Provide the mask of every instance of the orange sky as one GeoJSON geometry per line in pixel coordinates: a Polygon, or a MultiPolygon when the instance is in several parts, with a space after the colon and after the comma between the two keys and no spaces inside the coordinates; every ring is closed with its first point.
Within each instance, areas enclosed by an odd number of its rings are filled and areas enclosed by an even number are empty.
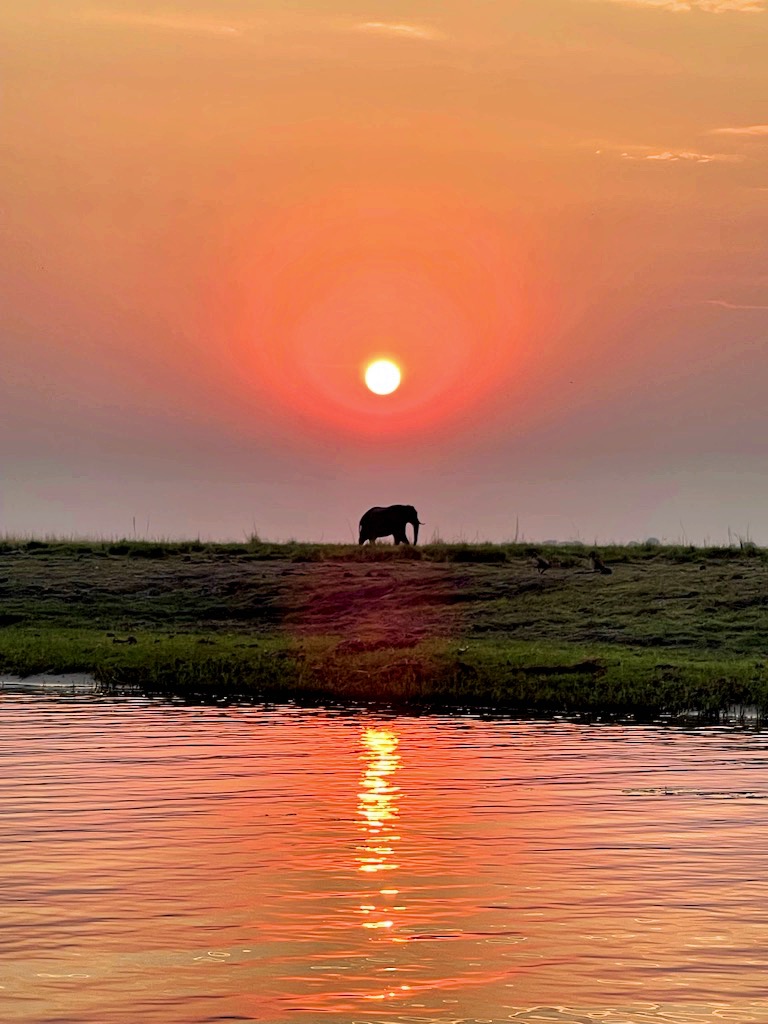
{"type": "Polygon", "coordinates": [[[447,537],[503,539],[514,533],[515,516],[528,538],[723,538],[729,528],[768,543],[765,435],[768,197],[768,9],[762,0],[450,0],[379,4],[239,2],[131,3],[13,0],[0,11],[5,90],[2,152],[1,341],[0,530],[114,534],[139,533],[240,538],[254,527],[270,538],[343,539],[368,505],[412,501],[429,527],[447,537]],[[371,396],[360,381],[365,359],[388,354],[403,366],[403,386],[389,398],[371,396]]]}

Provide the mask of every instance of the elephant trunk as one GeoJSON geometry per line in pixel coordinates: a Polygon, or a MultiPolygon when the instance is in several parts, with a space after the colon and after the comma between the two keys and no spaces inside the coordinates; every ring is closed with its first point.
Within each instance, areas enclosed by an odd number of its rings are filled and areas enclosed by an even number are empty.
{"type": "Polygon", "coordinates": [[[414,535],[414,545],[418,544],[419,527],[420,523],[417,517],[412,523],[414,535]]]}

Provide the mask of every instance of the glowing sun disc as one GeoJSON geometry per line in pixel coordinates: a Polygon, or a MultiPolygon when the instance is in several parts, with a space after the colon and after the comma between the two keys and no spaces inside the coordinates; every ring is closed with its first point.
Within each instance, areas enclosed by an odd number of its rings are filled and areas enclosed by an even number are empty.
{"type": "Polygon", "coordinates": [[[399,387],[401,380],[401,374],[399,369],[392,361],[385,359],[373,361],[365,370],[365,382],[370,391],[379,395],[391,394],[399,387]]]}

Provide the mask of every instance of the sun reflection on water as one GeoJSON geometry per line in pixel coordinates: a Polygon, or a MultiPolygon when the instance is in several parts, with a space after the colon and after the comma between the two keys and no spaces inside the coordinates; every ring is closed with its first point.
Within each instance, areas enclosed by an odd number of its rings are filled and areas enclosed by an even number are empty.
{"type": "Polygon", "coordinates": [[[363,751],[360,757],[365,763],[359,796],[358,814],[361,818],[364,835],[363,845],[358,848],[359,871],[369,874],[395,870],[400,866],[393,860],[400,837],[397,833],[400,789],[390,781],[400,764],[400,757],[397,751],[399,740],[391,729],[369,727],[364,730],[362,736],[363,751]]]}
{"type": "MultiPolygon", "coordinates": [[[[397,845],[400,841],[399,826],[399,809],[400,789],[392,780],[402,760],[398,752],[399,740],[394,730],[381,727],[370,727],[363,730],[361,760],[364,764],[358,806],[363,834],[362,844],[357,848],[358,871],[367,876],[374,876],[382,872],[396,872],[400,865],[397,859],[397,845]]],[[[396,925],[395,914],[405,909],[399,898],[399,890],[390,879],[388,884],[367,896],[359,908],[364,929],[390,937],[396,925]]],[[[383,992],[365,995],[365,999],[380,1000],[406,994],[411,988],[407,985],[401,985],[383,992]]]]}

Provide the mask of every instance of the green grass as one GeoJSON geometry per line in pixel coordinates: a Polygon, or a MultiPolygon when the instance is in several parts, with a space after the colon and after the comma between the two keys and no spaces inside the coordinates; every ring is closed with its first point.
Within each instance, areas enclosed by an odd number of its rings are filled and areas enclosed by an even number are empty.
{"type": "Polygon", "coordinates": [[[433,544],[420,547],[247,543],[43,540],[5,537],[0,540],[0,670],[15,673],[87,671],[109,686],[138,686],[147,691],[190,695],[309,696],[410,706],[479,706],[511,709],[652,715],[693,710],[712,716],[735,703],[768,709],[768,559],[763,549],[648,545],[600,547],[600,556],[614,571],[608,576],[592,573],[585,546],[433,544]],[[533,554],[543,554],[553,565],[541,576],[535,569],[533,554]]]}
{"type": "Polygon", "coordinates": [[[449,706],[640,715],[644,717],[691,712],[712,716],[732,705],[755,704],[764,712],[768,705],[768,676],[764,663],[748,659],[679,657],[661,662],[657,651],[637,651],[517,642],[497,644],[486,641],[466,647],[453,641],[426,641],[406,651],[390,648],[350,653],[338,637],[308,638],[300,641],[270,636],[255,641],[236,636],[131,634],[136,642],[116,644],[99,632],[79,630],[31,631],[16,628],[5,631],[1,645],[4,670],[24,675],[39,672],[91,672],[105,685],[118,688],[137,687],[146,692],[210,698],[235,695],[271,698],[308,697],[404,706],[449,706]]]}

